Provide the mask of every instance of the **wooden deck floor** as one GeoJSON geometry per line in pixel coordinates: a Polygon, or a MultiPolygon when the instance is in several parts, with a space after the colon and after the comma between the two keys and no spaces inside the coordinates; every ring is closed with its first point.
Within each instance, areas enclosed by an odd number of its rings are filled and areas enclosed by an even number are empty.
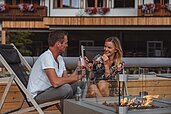
{"type": "MultiPolygon", "coordinates": [[[[10,110],[12,110],[20,106],[21,102],[23,101],[23,97],[21,93],[15,83],[13,83],[12,86],[11,86],[8,94],[4,104],[1,110],[0,109],[0,114],[10,110]]],[[[1,98],[3,93],[7,83],[8,83],[8,78],[0,78],[0,100],[1,98]]],[[[53,106],[48,108],[42,111],[46,112],[44,113],[47,114],[61,114],[61,113],[56,106],[53,106]]],[[[38,113],[36,110],[31,112],[25,113],[28,114],[38,114],[38,113]]],[[[28,107],[27,103],[25,101],[22,107],[24,108],[28,107]]]]}
{"type": "MultiPolygon", "coordinates": [[[[54,110],[50,111],[44,111],[45,114],[60,114],[62,113],[58,110],[54,111],[54,110]]],[[[29,112],[26,114],[39,114],[39,113],[35,111],[33,112],[29,112]]]]}
{"type": "MultiPolygon", "coordinates": [[[[149,79],[144,82],[143,82],[140,80],[131,80],[127,82],[128,89],[129,95],[138,95],[139,93],[142,89],[146,91],[151,95],[159,95],[159,97],[164,98],[171,99],[171,79],[163,79],[159,78],[151,77],[153,79],[149,79]]],[[[4,111],[10,110],[17,107],[20,103],[23,98],[18,88],[14,82],[11,87],[9,91],[9,93],[6,100],[4,105],[1,111],[0,112],[1,113],[6,112],[4,111]]],[[[0,100],[3,93],[7,83],[7,80],[5,79],[1,79],[0,77],[0,100]]],[[[46,114],[61,114],[59,110],[54,106],[47,109],[45,111],[46,114]]],[[[38,112],[34,111],[26,114],[38,114],[38,112]]],[[[25,103],[24,107],[28,107],[26,103],[25,103]]]]}

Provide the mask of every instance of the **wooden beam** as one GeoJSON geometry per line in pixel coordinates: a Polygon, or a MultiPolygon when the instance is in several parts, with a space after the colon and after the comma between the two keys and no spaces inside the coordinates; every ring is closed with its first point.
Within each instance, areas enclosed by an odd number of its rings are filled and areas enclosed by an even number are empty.
{"type": "Polygon", "coordinates": [[[1,34],[2,32],[2,39],[1,43],[4,44],[6,44],[6,31],[4,30],[2,30],[1,34]]]}
{"type": "Polygon", "coordinates": [[[48,30],[49,27],[44,25],[43,21],[3,21],[2,24],[2,28],[23,28],[30,29],[28,28],[33,29],[42,29],[40,28],[45,29],[47,28],[48,30]]]}
{"type": "Polygon", "coordinates": [[[119,25],[126,26],[134,26],[141,25],[145,26],[147,25],[151,26],[155,25],[162,26],[166,25],[169,26],[171,25],[171,18],[169,17],[56,17],[46,17],[43,19],[43,23],[48,26],[51,25],[62,25],[60,26],[67,25],[65,26],[74,25],[85,25],[98,26],[96,25],[103,26],[121,26],[119,25]]]}

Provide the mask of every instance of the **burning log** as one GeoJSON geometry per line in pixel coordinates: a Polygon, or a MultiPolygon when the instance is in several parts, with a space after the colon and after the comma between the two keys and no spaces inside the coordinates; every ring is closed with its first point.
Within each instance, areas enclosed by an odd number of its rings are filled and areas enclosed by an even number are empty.
{"type": "MultiPolygon", "coordinates": [[[[129,110],[136,109],[150,109],[159,108],[159,107],[152,104],[152,99],[155,98],[159,98],[159,95],[147,95],[142,98],[140,97],[129,97],[122,99],[121,100],[121,106],[126,107],[128,107],[129,110]]],[[[103,104],[103,105],[113,107],[116,109],[118,109],[118,105],[119,106],[117,103],[107,103],[106,100],[103,104]]]]}
{"type": "Polygon", "coordinates": [[[128,106],[131,110],[133,108],[140,109],[155,108],[157,108],[155,106],[151,104],[153,98],[157,98],[160,96],[158,95],[147,95],[142,98],[137,97],[131,98],[127,98],[121,99],[121,106],[128,106]]]}

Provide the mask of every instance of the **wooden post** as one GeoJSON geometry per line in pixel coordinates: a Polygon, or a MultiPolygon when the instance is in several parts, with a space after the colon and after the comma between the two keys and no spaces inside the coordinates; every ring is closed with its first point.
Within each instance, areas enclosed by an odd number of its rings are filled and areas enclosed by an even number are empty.
{"type": "Polygon", "coordinates": [[[98,0],[95,0],[95,6],[97,9],[98,5],[98,0]]]}
{"type": "Polygon", "coordinates": [[[2,39],[1,43],[4,44],[6,44],[6,31],[4,30],[2,30],[1,34],[2,32],[2,39]]]}
{"type": "MultiPolygon", "coordinates": [[[[1,42],[2,44],[6,44],[6,30],[2,30],[1,33],[1,39],[2,37],[1,42]]],[[[3,68],[2,67],[1,72],[4,76],[6,71],[6,70],[7,69],[3,68]]]]}

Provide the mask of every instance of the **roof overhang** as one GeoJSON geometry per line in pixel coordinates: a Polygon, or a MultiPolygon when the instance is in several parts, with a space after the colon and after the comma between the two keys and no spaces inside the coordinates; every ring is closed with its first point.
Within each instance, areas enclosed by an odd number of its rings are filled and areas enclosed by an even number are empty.
{"type": "Polygon", "coordinates": [[[133,30],[171,30],[171,26],[49,26],[49,29],[52,30],[122,30],[120,31],[125,30],[130,30],[128,31],[133,30]]]}

